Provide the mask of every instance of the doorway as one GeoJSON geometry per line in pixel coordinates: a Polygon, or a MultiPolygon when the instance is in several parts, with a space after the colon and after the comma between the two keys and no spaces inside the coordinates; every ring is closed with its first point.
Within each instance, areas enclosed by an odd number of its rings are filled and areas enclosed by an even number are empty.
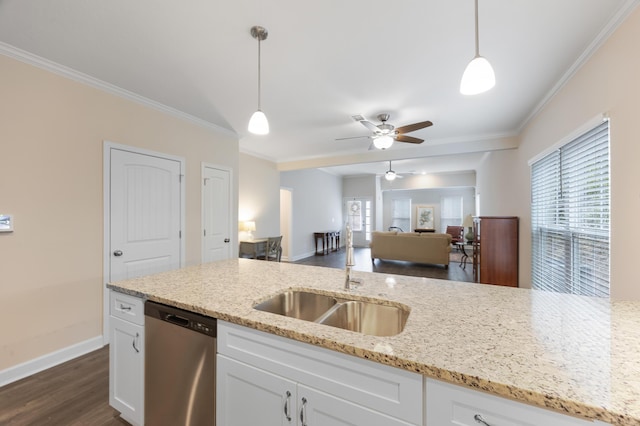
{"type": "Polygon", "coordinates": [[[283,238],[281,243],[282,251],[282,260],[288,261],[290,260],[292,227],[292,197],[293,193],[292,189],[286,188],[280,188],[280,232],[283,238]]]}
{"type": "Polygon", "coordinates": [[[372,222],[372,202],[371,198],[354,197],[345,200],[344,204],[345,216],[347,219],[347,224],[351,227],[353,238],[352,243],[354,247],[368,247],[371,240],[372,222]]]}

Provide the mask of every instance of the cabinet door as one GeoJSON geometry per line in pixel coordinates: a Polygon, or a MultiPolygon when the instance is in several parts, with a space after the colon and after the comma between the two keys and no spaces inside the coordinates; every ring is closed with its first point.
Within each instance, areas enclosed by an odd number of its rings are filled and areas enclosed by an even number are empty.
{"type": "Polygon", "coordinates": [[[427,378],[426,393],[426,426],[479,426],[487,424],[493,426],[539,426],[543,425],[564,426],[593,426],[604,423],[596,423],[510,400],[467,388],[427,378]]]}
{"type": "Polygon", "coordinates": [[[109,401],[110,405],[121,413],[121,417],[135,425],[142,425],[144,421],[144,330],[143,326],[131,323],[111,315],[110,320],[110,338],[109,401]]]}
{"type": "Polygon", "coordinates": [[[294,382],[246,364],[230,359],[223,355],[217,355],[217,361],[216,424],[228,426],[246,426],[250,425],[273,426],[289,426],[297,424],[296,410],[296,387],[294,382]]]}
{"type": "Polygon", "coordinates": [[[298,387],[298,418],[300,426],[401,426],[406,426],[411,424],[385,415],[381,413],[373,411],[367,408],[313,389],[299,384],[298,387]]]}
{"type": "Polygon", "coordinates": [[[480,234],[479,279],[481,283],[509,286],[518,287],[518,217],[480,217],[480,234]]]}

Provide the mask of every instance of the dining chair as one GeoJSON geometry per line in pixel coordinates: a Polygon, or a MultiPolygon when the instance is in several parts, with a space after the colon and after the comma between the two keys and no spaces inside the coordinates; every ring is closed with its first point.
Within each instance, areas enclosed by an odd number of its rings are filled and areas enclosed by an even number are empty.
{"type": "Polygon", "coordinates": [[[267,240],[264,254],[258,256],[259,259],[263,259],[269,261],[276,261],[280,262],[281,258],[282,250],[281,245],[282,235],[277,237],[268,237],[267,240]]]}

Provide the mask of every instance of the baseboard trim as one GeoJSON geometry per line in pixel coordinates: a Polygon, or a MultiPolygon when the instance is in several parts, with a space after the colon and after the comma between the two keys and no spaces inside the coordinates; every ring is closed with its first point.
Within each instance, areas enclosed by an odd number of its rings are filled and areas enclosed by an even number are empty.
{"type": "Polygon", "coordinates": [[[288,260],[291,262],[295,262],[302,259],[316,255],[315,254],[315,250],[314,252],[310,252],[295,256],[293,256],[288,260]]]}
{"type": "Polygon", "coordinates": [[[81,342],[17,365],[4,370],[0,371],[0,387],[24,378],[39,372],[55,366],[103,347],[103,336],[98,336],[81,342]]]}

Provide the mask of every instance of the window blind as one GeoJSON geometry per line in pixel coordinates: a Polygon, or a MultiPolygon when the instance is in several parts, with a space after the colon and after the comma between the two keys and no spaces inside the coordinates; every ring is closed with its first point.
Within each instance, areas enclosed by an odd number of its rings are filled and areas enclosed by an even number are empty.
{"type": "Polygon", "coordinates": [[[462,222],[463,200],[463,196],[445,196],[441,198],[441,218],[440,222],[441,228],[441,232],[446,232],[447,226],[460,226],[462,222]]]}
{"type": "Polygon", "coordinates": [[[532,287],[538,289],[591,296],[608,297],[609,293],[610,180],[609,174],[609,122],[606,121],[531,165],[532,273],[532,287]]]}
{"type": "Polygon", "coordinates": [[[411,208],[411,199],[394,199],[392,203],[392,216],[391,227],[397,227],[403,230],[403,232],[411,232],[411,216],[410,212],[411,208]]]}

